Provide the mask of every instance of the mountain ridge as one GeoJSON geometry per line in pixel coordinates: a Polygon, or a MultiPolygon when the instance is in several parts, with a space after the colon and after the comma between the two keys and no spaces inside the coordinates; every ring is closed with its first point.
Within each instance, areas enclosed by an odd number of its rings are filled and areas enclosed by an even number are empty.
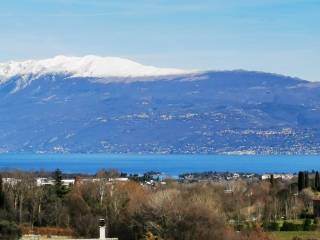
{"type": "Polygon", "coordinates": [[[320,85],[297,78],[261,72],[237,70],[238,71],[214,71],[168,76],[149,77],[146,81],[143,77],[138,77],[133,81],[125,78],[109,81],[95,77],[71,77],[67,74],[46,74],[37,76],[25,86],[23,76],[15,76],[0,85],[0,152],[29,152],[52,153],[60,152],[81,153],[146,153],[187,154],[192,153],[215,154],[249,153],[260,154],[320,154],[320,85]]]}
{"type": "Polygon", "coordinates": [[[171,68],[158,68],[151,66],[143,65],[127,59],[115,57],[102,57],[93,55],[89,55],[82,57],[69,57],[60,55],[53,58],[38,60],[12,61],[5,63],[0,63],[0,76],[4,81],[15,76],[29,75],[38,76],[53,73],[64,73],[69,74],[74,77],[129,77],[162,76],[182,74],[188,72],[184,70],[171,68]]]}
{"type": "Polygon", "coordinates": [[[186,70],[174,68],[159,68],[138,63],[125,58],[113,57],[102,57],[94,55],[88,55],[81,57],[59,55],[52,58],[37,60],[13,61],[2,63],[0,63],[0,84],[3,84],[13,78],[20,78],[32,80],[47,75],[63,74],[69,78],[94,78],[101,79],[100,83],[106,82],[105,83],[121,81],[127,82],[134,81],[143,81],[160,79],[164,77],[168,80],[176,77],[185,75],[192,76],[196,76],[200,74],[219,72],[246,72],[256,74],[270,74],[276,77],[286,77],[294,79],[303,80],[303,79],[282,74],[259,71],[238,69],[230,70],[186,70]],[[109,79],[106,81],[102,81],[104,79],[109,79]]]}

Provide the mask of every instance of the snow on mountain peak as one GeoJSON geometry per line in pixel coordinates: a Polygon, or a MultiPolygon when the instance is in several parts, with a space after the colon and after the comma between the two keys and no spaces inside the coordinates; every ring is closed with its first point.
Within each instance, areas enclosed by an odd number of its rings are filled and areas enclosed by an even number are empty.
{"type": "Polygon", "coordinates": [[[62,73],[67,74],[73,77],[92,77],[103,78],[114,77],[119,78],[123,77],[127,78],[144,77],[152,77],[182,74],[188,73],[187,71],[173,68],[155,68],[157,67],[143,65],[130,60],[116,57],[101,57],[92,55],[88,55],[83,57],[55,56],[57,57],[40,60],[30,60],[18,62],[13,61],[5,63],[0,63],[0,83],[5,81],[15,76],[28,76],[26,75],[38,76],[50,73],[62,73]]]}

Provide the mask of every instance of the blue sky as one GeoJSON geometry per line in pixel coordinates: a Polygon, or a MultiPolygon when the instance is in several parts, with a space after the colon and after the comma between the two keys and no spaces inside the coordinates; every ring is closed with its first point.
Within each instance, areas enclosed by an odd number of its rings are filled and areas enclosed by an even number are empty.
{"type": "Polygon", "coordinates": [[[0,61],[32,59],[44,58],[62,54],[79,56],[89,54],[125,57],[146,64],[167,67],[174,67],[190,69],[237,69],[260,70],[286,74],[312,80],[320,80],[320,0],[197,0],[36,0],[3,0],[0,6],[0,61]]]}

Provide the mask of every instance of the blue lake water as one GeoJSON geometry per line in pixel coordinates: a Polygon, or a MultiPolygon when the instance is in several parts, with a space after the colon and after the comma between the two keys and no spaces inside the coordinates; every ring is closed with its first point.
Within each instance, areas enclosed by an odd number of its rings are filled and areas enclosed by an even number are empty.
{"type": "Polygon", "coordinates": [[[173,176],[177,176],[182,173],[192,172],[215,171],[246,172],[264,173],[267,172],[296,172],[302,170],[320,170],[320,156],[259,156],[249,155],[245,156],[205,155],[121,155],[99,154],[0,154],[0,170],[11,170],[15,169],[24,170],[54,170],[58,168],[65,172],[74,173],[94,173],[103,168],[110,169],[116,169],[123,172],[130,173],[143,173],[149,171],[158,171],[173,176]]]}

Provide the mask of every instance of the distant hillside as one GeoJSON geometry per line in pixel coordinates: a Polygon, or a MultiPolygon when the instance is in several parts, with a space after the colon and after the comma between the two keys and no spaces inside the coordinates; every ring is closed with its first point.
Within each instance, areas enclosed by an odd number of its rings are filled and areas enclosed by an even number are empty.
{"type": "Polygon", "coordinates": [[[295,154],[320,153],[320,84],[270,73],[242,71],[200,72],[190,73],[175,69],[149,69],[150,74],[145,74],[143,65],[138,75],[130,74],[135,71],[130,69],[124,73],[119,70],[118,75],[112,74],[100,66],[99,75],[95,74],[94,61],[87,65],[81,65],[68,72],[65,67],[59,72],[60,63],[54,66],[54,71],[37,63],[32,65],[17,65],[0,64],[0,151],[5,152],[101,152],[124,153],[226,153],[295,154]],[[78,72],[83,66],[87,66],[86,71],[78,72]]]}

